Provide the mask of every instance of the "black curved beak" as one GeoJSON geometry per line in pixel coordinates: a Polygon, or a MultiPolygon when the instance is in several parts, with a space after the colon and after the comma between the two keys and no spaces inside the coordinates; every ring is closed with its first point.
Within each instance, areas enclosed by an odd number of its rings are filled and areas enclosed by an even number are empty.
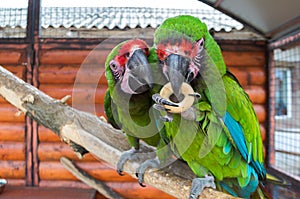
{"type": "Polygon", "coordinates": [[[188,59],[180,55],[175,54],[171,54],[166,58],[165,63],[166,66],[167,64],[168,78],[170,82],[174,93],[176,97],[179,97],[181,94],[181,88],[182,84],[185,80],[185,77],[190,63],[188,59]]]}
{"type": "Polygon", "coordinates": [[[137,93],[141,93],[148,90],[150,88],[152,88],[153,84],[153,79],[150,66],[149,64],[146,56],[142,49],[138,49],[133,52],[133,53],[129,59],[127,65],[129,76],[128,83],[130,88],[137,93]]]}

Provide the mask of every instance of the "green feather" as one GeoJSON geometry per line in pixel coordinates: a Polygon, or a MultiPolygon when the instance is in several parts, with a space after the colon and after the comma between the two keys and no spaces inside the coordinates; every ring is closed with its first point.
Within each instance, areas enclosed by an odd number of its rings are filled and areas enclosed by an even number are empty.
{"type": "MultiPolygon", "coordinates": [[[[112,50],[107,57],[105,64],[105,73],[108,85],[104,103],[105,112],[107,116],[109,122],[115,127],[120,127],[125,134],[126,132],[127,139],[131,147],[139,148],[139,139],[140,139],[153,146],[157,146],[159,143],[160,137],[157,129],[155,123],[154,117],[151,108],[153,103],[151,97],[151,91],[145,92],[141,94],[131,95],[125,93],[120,89],[120,84],[116,84],[109,66],[110,61],[114,59],[118,54],[120,48],[128,41],[124,41],[116,46],[112,50]]],[[[156,55],[152,50],[150,57],[154,63],[156,55]]]]}
{"type": "Polygon", "coordinates": [[[155,32],[154,40],[154,44],[156,45],[161,42],[170,39],[168,40],[178,37],[182,37],[189,38],[193,41],[196,42],[202,38],[204,38],[205,44],[205,49],[208,49],[208,53],[211,58],[218,68],[221,75],[226,74],[226,66],[224,62],[220,48],[213,38],[209,32],[205,23],[201,22],[199,18],[188,15],[180,15],[180,16],[169,18],[163,22],[155,32]]]}
{"type": "Polygon", "coordinates": [[[259,124],[251,102],[249,98],[235,77],[227,71],[225,63],[220,48],[209,32],[206,25],[197,18],[192,16],[182,15],[165,20],[155,32],[154,43],[155,46],[168,43],[170,45],[177,44],[182,38],[187,39],[195,43],[202,38],[204,39],[204,52],[201,59],[200,78],[190,83],[195,91],[201,94],[201,98],[195,103],[193,107],[196,112],[196,121],[188,121],[179,114],[173,114],[173,121],[165,124],[165,134],[174,154],[186,161],[195,174],[201,177],[208,172],[214,175],[217,182],[226,182],[227,186],[239,190],[246,188],[249,184],[252,177],[251,166],[247,164],[252,160],[263,163],[263,149],[260,134],[259,124]],[[244,160],[239,151],[229,131],[225,125],[222,118],[227,111],[242,127],[249,156],[248,160],[244,160]]]}

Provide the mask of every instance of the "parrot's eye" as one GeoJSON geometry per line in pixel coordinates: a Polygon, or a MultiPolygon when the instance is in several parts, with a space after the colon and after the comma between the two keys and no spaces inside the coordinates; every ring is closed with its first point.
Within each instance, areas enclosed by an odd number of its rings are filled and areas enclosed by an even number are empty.
{"type": "Polygon", "coordinates": [[[128,59],[130,55],[130,53],[128,51],[126,54],[125,52],[125,57],[128,59]]]}
{"type": "Polygon", "coordinates": [[[149,55],[149,49],[148,48],[144,48],[144,51],[146,55],[149,55]]]}
{"type": "Polygon", "coordinates": [[[110,67],[112,70],[116,70],[117,68],[117,64],[113,61],[110,62],[110,67]]]}

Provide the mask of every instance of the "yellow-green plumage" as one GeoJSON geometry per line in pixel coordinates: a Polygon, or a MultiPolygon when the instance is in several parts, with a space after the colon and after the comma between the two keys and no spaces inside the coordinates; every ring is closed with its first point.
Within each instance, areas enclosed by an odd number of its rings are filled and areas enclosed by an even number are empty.
{"type": "Polygon", "coordinates": [[[192,121],[184,118],[179,114],[173,114],[173,121],[165,124],[165,135],[167,135],[173,152],[187,162],[194,173],[201,177],[208,173],[212,173],[214,175],[219,188],[234,195],[247,198],[257,189],[259,181],[264,179],[266,174],[264,166],[263,148],[259,124],[251,102],[249,98],[236,79],[231,73],[227,71],[222,55],[221,50],[208,31],[206,25],[197,18],[190,16],[180,16],[167,19],[156,31],[154,41],[155,45],[164,44],[172,45],[176,45],[181,42],[175,42],[187,36],[196,43],[202,38],[204,39],[204,45],[205,53],[201,58],[202,63],[198,65],[200,75],[190,83],[196,92],[200,93],[202,97],[193,106],[197,111],[197,119],[192,121]]]}
{"type": "MultiPolygon", "coordinates": [[[[126,135],[128,139],[129,144],[134,148],[139,149],[139,139],[143,140],[150,145],[155,146],[159,143],[160,137],[156,129],[155,122],[154,122],[152,113],[150,109],[153,103],[151,97],[151,90],[149,90],[140,94],[129,95],[121,90],[120,85],[115,82],[114,78],[109,66],[110,61],[114,59],[117,55],[120,49],[127,41],[125,41],[117,45],[110,53],[107,58],[105,65],[106,69],[106,73],[105,73],[108,84],[108,88],[106,94],[104,104],[105,112],[107,116],[109,122],[116,128],[120,128],[126,135]]],[[[152,57],[156,55],[151,55],[152,57]]]]}

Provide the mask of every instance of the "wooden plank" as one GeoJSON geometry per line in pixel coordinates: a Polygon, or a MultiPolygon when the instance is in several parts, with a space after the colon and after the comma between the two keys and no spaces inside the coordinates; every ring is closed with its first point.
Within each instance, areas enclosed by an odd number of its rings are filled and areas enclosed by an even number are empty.
{"type": "Polygon", "coordinates": [[[250,52],[252,53],[246,52],[228,51],[224,51],[222,52],[226,65],[229,66],[251,67],[256,66],[260,67],[264,67],[266,63],[266,60],[264,51],[258,52],[260,51],[254,52],[250,52]]]}
{"type": "Polygon", "coordinates": [[[8,183],[7,184],[11,186],[25,186],[25,180],[23,179],[10,179],[6,178],[6,179],[8,183]]]}
{"type": "Polygon", "coordinates": [[[254,67],[249,70],[248,69],[249,77],[249,81],[251,85],[259,85],[266,86],[267,77],[266,73],[266,69],[263,67],[254,67]]]}
{"type": "Polygon", "coordinates": [[[0,122],[15,122],[13,123],[20,122],[24,122],[25,120],[24,114],[19,115],[15,114],[18,113],[18,109],[10,104],[1,104],[0,109],[0,122]]]}
{"type": "Polygon", "coordinates": [[[40,85],[40,90],[44,92],[54,98],[59,99],[63,98],[67,95],[72,95],[72,99],[67,100],[69,103],[73,101],[73,103],[82,104],[103,104],[104,100],[104,98],[107,87],[106,85],[99,85],[94,91],[95,85],[87,85],[89,84],[81,85],[75,85],[75,86],[67,84],[62,85],[60,84],[42,84],[44,85],[40,85]]]}
{"type": "Polygon", "coordinates": [[[230,71],[234,74],[242,86],[244,87],[248,85],[263,86],[265,86],[266,82],[266,72],[264,67],[240,67],[242,66],[232,67],[233,66],[229,67],[230,71]]]}
{"type": "Polygon", "coordinates": [[[76,65],[43,65],[39,66],[39,82],[42,84],[52,84],[54,83],[59,84],[57,83],[66,84],[72,84],[76,81],[77,84],[81,83],[82,84],[107,84],[106,80],[105,75],[104,63],[96,67],[92,65],[86,65],[82,66],[76,65]]]}
{"type": "Polygon", "coordinates": [[[25,124],[23,123],[17,123],[1,122],[0,125],[0,140],[3,141],[9,141],[24,142],[25,134],[25,124]]]}
{"type": "Polygon", "coordinates": [[[73,160],[79,161],[92,162],[98,162],[99,164],[98,160],[96,160],[94,156],[93,156],[89,153],[84,155],[83,159],[80,160],[76,155],[72,149],[66,144],[62,142],[40,142],[39,146],[38,147],[38,156],[40,161],[60,161],[60,158],[63,156],[73,160]]]}
{"type": "Polygon", "coordinates": [[[55,188],[58,187],[68,188],[85,189],[90,189],[90,187],[84,183],[80,181],[66,180],[40,180],[39,185],[39,187],[55,188]]]}
{"type": "Polygon", "coordinates": [[[22,62],[21,58],[22,52],[18,50],[14,49],[15,50],[0,50],[0,57],[1,63],[2,65],[9,64],[20,64],[22,62]]]}
{"type": "Polygon", "coordinates": [[[52,49],[54,50],[41,51],[40,54],[40,62],[43,66],[45,64],[53,65],[64,64],[68,65],[73,64],[93,64],[98,65],[105,62],[107,56],[110,51],[111,50],[92,50],[94,49],[88,50],[70,50],[52,49]]]}
{"type": "Polygon", "coordinates": [[[249,95],[250,99],[251,100],[253,104],[266,104],[267,100],[266,102],[267,95],[266,97],[266,92],[264,88],[260,86],[248,86],[246,87],[245,88],[245,92],[249,95]]]}
{"type": "Polygon", "coordinates": [[[4,161],[4,160],[11,161],[11,160],[16,161],[24,161],[25,159],[25,147],[26,147],[24,142],[2,142],[1,140],[0,145],[0,159],[4,161]]]}
{"type": "Polygon", "coordinates": [[[228,67],[230,71],[238,80],[240,84],[244,87],[249,85],[248,76],[247,70],[243,69],[239,67],[228,67]]]}
{"type": "Polygon", "coordinates": [[[0,161],[0,164],[1,178],[21,179],[25,178],[25,162],[23,161],[0,161]]]}
{"type": "Polygon", "coordinates": [[[29,45],[23,42],[25,41],[23,41],[18,38],[16,42],[16,39],[15,41],[11,39],[7,40],[8,39],[1,39],[0,45],[0,49],[4,51],[6,51],[7,49],[7,51],[11,50],[18,51],[25,50],[28,46],[29,45]],[[6,42],[8,43],[5,43],[6,42]]]}
{"type": "MultiPolygon", "coordinates": [[[[137,181],[131,177],[131,176],[127,174],[123,176],[121,176],[117,173],[115,169],[107,166],[108,165],[101,164],[97,162],[77,162],[76,164],[81,168],[94,177],[102,181],[116,181],[120,182],[137,181]]],[[[40,162],[39,172],[41,181],[42,180],[78,180],[77,178],[73,176],[70,172],[63,167],[60,162],[47,162],[43,161],[45,162],[40,162]]]]}
{"type": "Polygon", "coordinates": [[[89,53],[91,51],[89,50],[72,50],[74,51],[68,50],[49,50],[45,51],[41,51],[40,54],[40,63],[43,64],[81,64],[89,53]]]}
{"type": "Polygon", "coordinates": [[[40,142],[61,142],[61,139],[53,132],[49,129],[43,126],[39,126],[38,129],[38,137],[40,142]]]}

